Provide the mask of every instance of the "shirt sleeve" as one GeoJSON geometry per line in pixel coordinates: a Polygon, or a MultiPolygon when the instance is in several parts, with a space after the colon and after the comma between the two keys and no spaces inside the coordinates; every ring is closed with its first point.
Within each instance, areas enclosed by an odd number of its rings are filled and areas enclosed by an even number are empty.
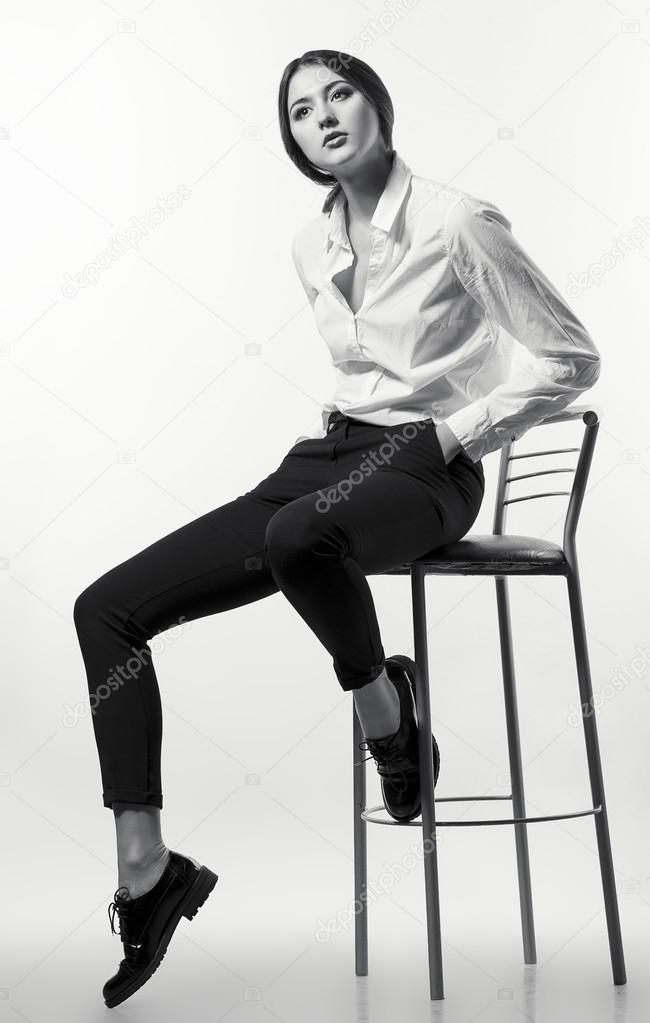
{"type": "Polygon", "coordinates": [[[510,222],[500,209],[488,201],[462,197],[449,211],[444,222],[444,234],[451,267],[461,284],[483,310],[494,334],[499,323],[524,348],[514,351],[508,378],[485,395],[448,416],[445,421],[474,462],[501,446],[508,439],[515,440],[549,415],[565,408],[597,381],[600,373],[600,355],[593,340],[558,291],[512,235],[510,222]]]}
{"type": "MultiPolygon", "coordinates": [[[[299,252],[298,240],[300,232],[294,237],[291,244],[291,254],[298,277],[311,307],[313,308],[317,292],[309,285],[305,276],[299,252]]],[[[318,439],[326,436],[329,414],[337,407],[329,400],[322,406],[321,413],[321,427],[315,429],[310,433],[303,434],[302,436],[308,439],[318,439]]]]}

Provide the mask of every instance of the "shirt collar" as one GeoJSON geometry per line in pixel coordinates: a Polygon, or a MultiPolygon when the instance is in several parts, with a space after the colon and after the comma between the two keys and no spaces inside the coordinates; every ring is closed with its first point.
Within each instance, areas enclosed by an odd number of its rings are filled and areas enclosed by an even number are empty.
{"type": "MultiPolygon", "coordinates": [[[[392,166],[371,220],[371,226],[388,233],[392,226],[408,189],[412,173],[411,169],[394,149],[392,166]]],[[[345,207],[347,203],[345,192],[341,188],[330,210],[327,236],[344,248],[351,249],[345,222],[345,207]]]]}

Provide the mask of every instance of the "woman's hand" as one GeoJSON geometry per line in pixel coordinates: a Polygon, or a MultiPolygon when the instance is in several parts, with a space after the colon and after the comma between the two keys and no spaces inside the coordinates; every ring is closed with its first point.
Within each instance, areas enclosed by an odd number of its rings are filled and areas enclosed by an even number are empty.
{"type": "Polygon", "coordinates": [[[454,434],[444,421],[435,427],[438,440],[443,453],[445,464],[447,464],[462,450],[462,446],[454,434]]]}

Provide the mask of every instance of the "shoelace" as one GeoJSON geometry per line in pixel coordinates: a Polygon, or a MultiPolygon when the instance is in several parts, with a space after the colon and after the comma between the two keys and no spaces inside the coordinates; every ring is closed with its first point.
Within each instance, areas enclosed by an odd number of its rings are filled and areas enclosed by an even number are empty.
{"type": "Polygon", "coordinates": [[[124,948],[124,957],[120,964],[122,968],[133,974],[136,960],[136,953],[140,946],[126,941],[126,923],[131,900],[124,896],[120,896],[120,892],[124,891],[128,897],[128,888],[118,888],[114,895],[114,899],[109,905],[108,910],[112,933],[118,933],[114,927],[114,919],[117,912],[119,920],[119,932],[124,948]]]}
{"type": "Polygon", "coordinates": [[[381,774],[388,778],[390,784],[395,785],[395,778],[403,784],[399,787],[397,791],[405,791],[408,784],[407,774],[415,774],[418,770],[417,765],[412,765],[407,768],[395,768],[390,763],[390,759],[401,752],[396,735],[376,740],[365,740],[359,743],[359,748],[371,750],[371,755],[355,763],[355,767],[374,757],[378,765],[381,774]]]}
{"type": "Polygon", "coordinates": [[[111,924],[111,928],[113,935],[118,933],[114,927],[114,920],[117,912],[119,923],[119,931],[121,939],[124,940],[125,927],[123,925],[126,921],[129,902],[126,896],[121,896],[119,892],[125,892],[128,897],[128,890],[125,886],[117,889],[114,895],[114,900],[109,905],[108,910],[109,920],[111,924]]]}

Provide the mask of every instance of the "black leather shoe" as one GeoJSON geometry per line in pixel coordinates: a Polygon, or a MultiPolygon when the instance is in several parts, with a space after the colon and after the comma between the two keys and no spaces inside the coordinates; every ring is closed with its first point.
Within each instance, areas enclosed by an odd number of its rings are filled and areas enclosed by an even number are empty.
{"type": "MultiPolygon", "coordinates": [[[[385,737],[364,740],[358,748],[368,749],[376,762],[386,809],[393,819],[400,821],[410,821],[421,813],[420,773],[419,769],[417,712],[415,700],[416,664],[404,654],[386,658],[386,672],[398,692],[400,703],[400,726],[396,732],[385,737]]],[[[434,777],[434,789],[439,776],[440,756],[435,738],[432,733],[432,746],[434,777]]]]}
{"type": "Polygon", "coordinates": [[[164,957],[167,947],[181,916],[191,920],[210,894],[218,879],[217,875],[191,858],[170,849],[167,867],[154,887],[135,899],[130,898],[127,887],[118,888],[109,907],[109,916],[112,932],[117,933],[113,925],[116,911],[119,919],[119,931],[125,954],[115,975],[105,983],[102,993],[107,1007],[114,1007],[132,995],[151,977],[164,957]]]}

